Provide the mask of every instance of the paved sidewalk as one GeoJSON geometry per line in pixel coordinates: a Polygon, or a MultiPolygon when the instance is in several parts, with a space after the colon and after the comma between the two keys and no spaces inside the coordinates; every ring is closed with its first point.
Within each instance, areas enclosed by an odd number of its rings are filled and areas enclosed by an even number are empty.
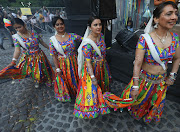
{"type": "MultiPolygon", "coordinates": [[[[75,98],[69,103],[62,103],[57,101],[54,97],[53,87],[48,87],[42,84],[39,89],[35,89],[33,81],[29,78],[21,80],[15,80],[15,83],[13,85],[11,80],[0,80],[0,132],[64,132],[180,132],[180,107],[179,103],[174,102],[166,100],[164,111],[161,120],[161,122],[156,124],[153,120],[150,124],[145,124],[142,120],[138,121],[135,120],[131,117],[126,109],[121,113],[112,109],[110,114],[106,115],[102,115],[95,119],[80,119],[73,116],[74,103],[75,98]]],[[[7,66],[11,61],[14,49],[10,45],[6,39],[6,46],[5,44],[6,51],[0,50],[0,70],[7,66]]],[[[126,85],[120,82],[114,80],[111,85],[112,92],[119,95],[126,85]]],[[[52,65],[53,62],[49,54],[47,49],[42,48],[46,54],[52,65]]],[[[51,35],[45,35],[44,39],[48,44],[48,39],[51,35]]]]}

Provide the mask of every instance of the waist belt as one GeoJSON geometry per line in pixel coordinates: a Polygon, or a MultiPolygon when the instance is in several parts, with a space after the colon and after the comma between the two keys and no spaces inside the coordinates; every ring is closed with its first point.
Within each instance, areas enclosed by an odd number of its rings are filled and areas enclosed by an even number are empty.
{"type": "Polygon", "coordinates": [[[141,79],[144,79],[148,82],[155,84],[159,84],[163,81],[164,81],[167,75],[167,73],[165,74],[166,75],[161,78],[155,80],[148,78],[145,74],[141,73],[140,73],[140,75],[139,75],[141,79]]]}
{"type": "Polygon", "coordinates": [[[24,54],[28,55],[32,55],[40,52],[39,48],[38,50],[32,50],[34,51],[28,50],[29,51],[24,51],[24,54]]]}
{"type": "Polygon", "coordinates": [[[92,61],[104,61],[104,59],[100,57],[92,57],[92,61]]]}

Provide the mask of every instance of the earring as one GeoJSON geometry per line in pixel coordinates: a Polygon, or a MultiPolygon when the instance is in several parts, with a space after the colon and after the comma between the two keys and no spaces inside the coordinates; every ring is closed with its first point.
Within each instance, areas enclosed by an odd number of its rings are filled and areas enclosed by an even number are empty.
{"type": "Polygon", "coordinates": [[[154,26],[155,30],[156,29],[158,28],[158,24],[157,22],[154,26]]]}

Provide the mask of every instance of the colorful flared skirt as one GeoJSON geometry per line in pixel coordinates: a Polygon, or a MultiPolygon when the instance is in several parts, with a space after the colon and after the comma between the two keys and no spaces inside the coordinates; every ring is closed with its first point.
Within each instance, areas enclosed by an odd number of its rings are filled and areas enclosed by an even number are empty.
{"type": "MultiPolygon", "coordinates": [[[[103,93],[104,92],[110,91],[110,87],[109,86],[112,78],[111,77],[110,71],[107,61],[104,59],[93,59],[92,62],[93,72],[95,76],[98,81],[98,83],[103,93]]],[[[83,72],[85,71],[82,71],[82,74],[84,74],[83,72]]]]}
{"type": "Polygon", "coordinates": [[[60,70],[61,68],[62,72],[62,75],[60,76],[56,76],[54,88],[55,94],[56,99],[63,102],[71,101],[71,97],[76,97],[77,90],[78,85],[78,81],[79,77],[78,78],[77,63],[77,58],[75,54],[74,56],[70,56],[66,58],[62,57],[57,58],[59,59],[60,70]]]}
{"type": "Polygon", "coordinates": [[[79,81],[78,90],[76,98],[76,100],[74,108],[74,113],[73,113],[76,117],[81,118],[87,119],[94,118],[101,114],[106,114],[110,113],[110,111],[108,107],[103,98],[101,87],[99,87],[103,85],[104,90],[109,88],[109,81],[108,71],[104,71],[102,70],[106,69],[106,66],[102,66],[101,64],[105,64],[104,63],[100,61],[98,62],[94,62],[93,67],[96,70],[94,71],[96,79],[98,80],[98,84],[102,84],[97,86],[96,86],[92,84],[92,81],[88,72],[87,65],[86,61],[84,64],[84,68],[83,66],[82,71],[81,77],[79,81]],[[100,79],[104,78],[104,77],[108,78],[108,81],[102,80],[107,83],[102,83],[100,79]],[[96,76],[98,73],[99,75],[100,76],[96,76]],[[103,72],[101,74],[100,71],[101,71],[103,72]],[[103,74],[106,73],[106,75],[103,74]],[[104,69],[102,69],[103,67],[104,69]],[[99,83],[100,81],[101,83],[99,83]],[[99,71],[96,71],[97,70],[99,71]],[[106,86],[108,87],[105,87],[106,86]]]}
{"type": "Polygon", "coordinates": [[[139,84],[139,94],[136,100],[132,100],[130,93],[132,91],[133,81],[133,77],[130,82],[126,87],[124,91],[122,92],[121,97],[115,96],[115,95],[108,92],[107,92],[103,95],[106,103],[111,107],[114,108],[122,108],[130,106],[131,107],[130,112],[130,113],[135,119],[140,120],[143,116],[144,121],[147,123],[151,122],[152,118],[153,119],[158,122],[159,121],[163,111],[164,105],[167,89],[168,86],[165,84],[166,74],[167,73],[160,75],[153,75],[144,71],[145,70],[141,70],[139,84]]]}
{"type": "Polygon", "coordinates": [[[22,79],[28,77],[32,77],[35,82],[40,83],[46,83],[49,87],[52,83],[54,78],[54,73],[52,69],[52,67],[46,56],[43,51],[39,49],[39,50],[34,51],[26,53],[22,53],[22,55],[18,64],[16,67],[12,66],[13,67],[7,67],[0,71],[0,78],[7,78],[18,79],[22,79]]]}

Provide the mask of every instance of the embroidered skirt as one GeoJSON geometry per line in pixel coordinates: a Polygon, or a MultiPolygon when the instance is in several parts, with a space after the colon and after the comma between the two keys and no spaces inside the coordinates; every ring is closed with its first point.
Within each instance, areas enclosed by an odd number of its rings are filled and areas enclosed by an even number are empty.
{"type": "Polygon", "coordinates": [[[52,83],[54,78],[54,73],[52,69],[52,67],[46,56],[42,50],[40,49],[35,51],[30,51],[23,53],[17,66],[7,67],[0,71],[0,78],[7,78],[18,79],[22,79],[28,77],[32,77],[35,82],[42,83],[46,83],[49,87],[52,83]]]}
{"type": "Polygon", "coordinates": [[[74,108],[74,113],[73,113],[76,117],[81,118],[88,119],[92,118],[96,118],[99,114],[106,114],[110,113],[110,111],[108,107],[103,98],[101,85],[103,87],[103,91],[107,91],[109,88],[109,83],[110,77],[106,61],[100,61],[94,60],[92,63],[93,68],[96,79],[97,77],[98,83],[100,85],[96,86],[92,84],[92,81],[88,72],[87,64],[85,61],[84,66],[82,69],[82,72],[81,77],[79,81],[78,90],[76,98],[76,100],[74,108]]]}
{"type": "Polygon", "coordinates": [[[153,75],[144,71],[145,70],[141,70],[139,84],[139,94],[136,101],[134,100],[132,100],[130,93],[132,91],[133,81],[133,77],[130,82],[126,87],[124,91],[122,92],[121,97],[115,96],[115,95],[108,92],[107,91],[104,95],[104,98],[106,102],[110,107],[115,108],[122,108],[130,106],[131,107],[130,112],[130,113],[134,118],[138,120],[142,118],[143,117],[144,121],[148,123],[153,119],[158,122],[159,121],[163,111],[165,100],[167,89],[167,85],[165,85],[166,73],[161,75],[153,75]]]}
{"type": "Polygon", "coordinates": [[[78,82],[79,76],[78,78],[77,63],[77,59],[76,55],[74,55],[66,58],[62,57],[57,58],[59,59],[60,68],[62,72],[62,74],[63,75],[59,76],[56,75],[54,88],[56,100],[64,102],[71,101],[71,97],[76,97],[78,82]]]}

